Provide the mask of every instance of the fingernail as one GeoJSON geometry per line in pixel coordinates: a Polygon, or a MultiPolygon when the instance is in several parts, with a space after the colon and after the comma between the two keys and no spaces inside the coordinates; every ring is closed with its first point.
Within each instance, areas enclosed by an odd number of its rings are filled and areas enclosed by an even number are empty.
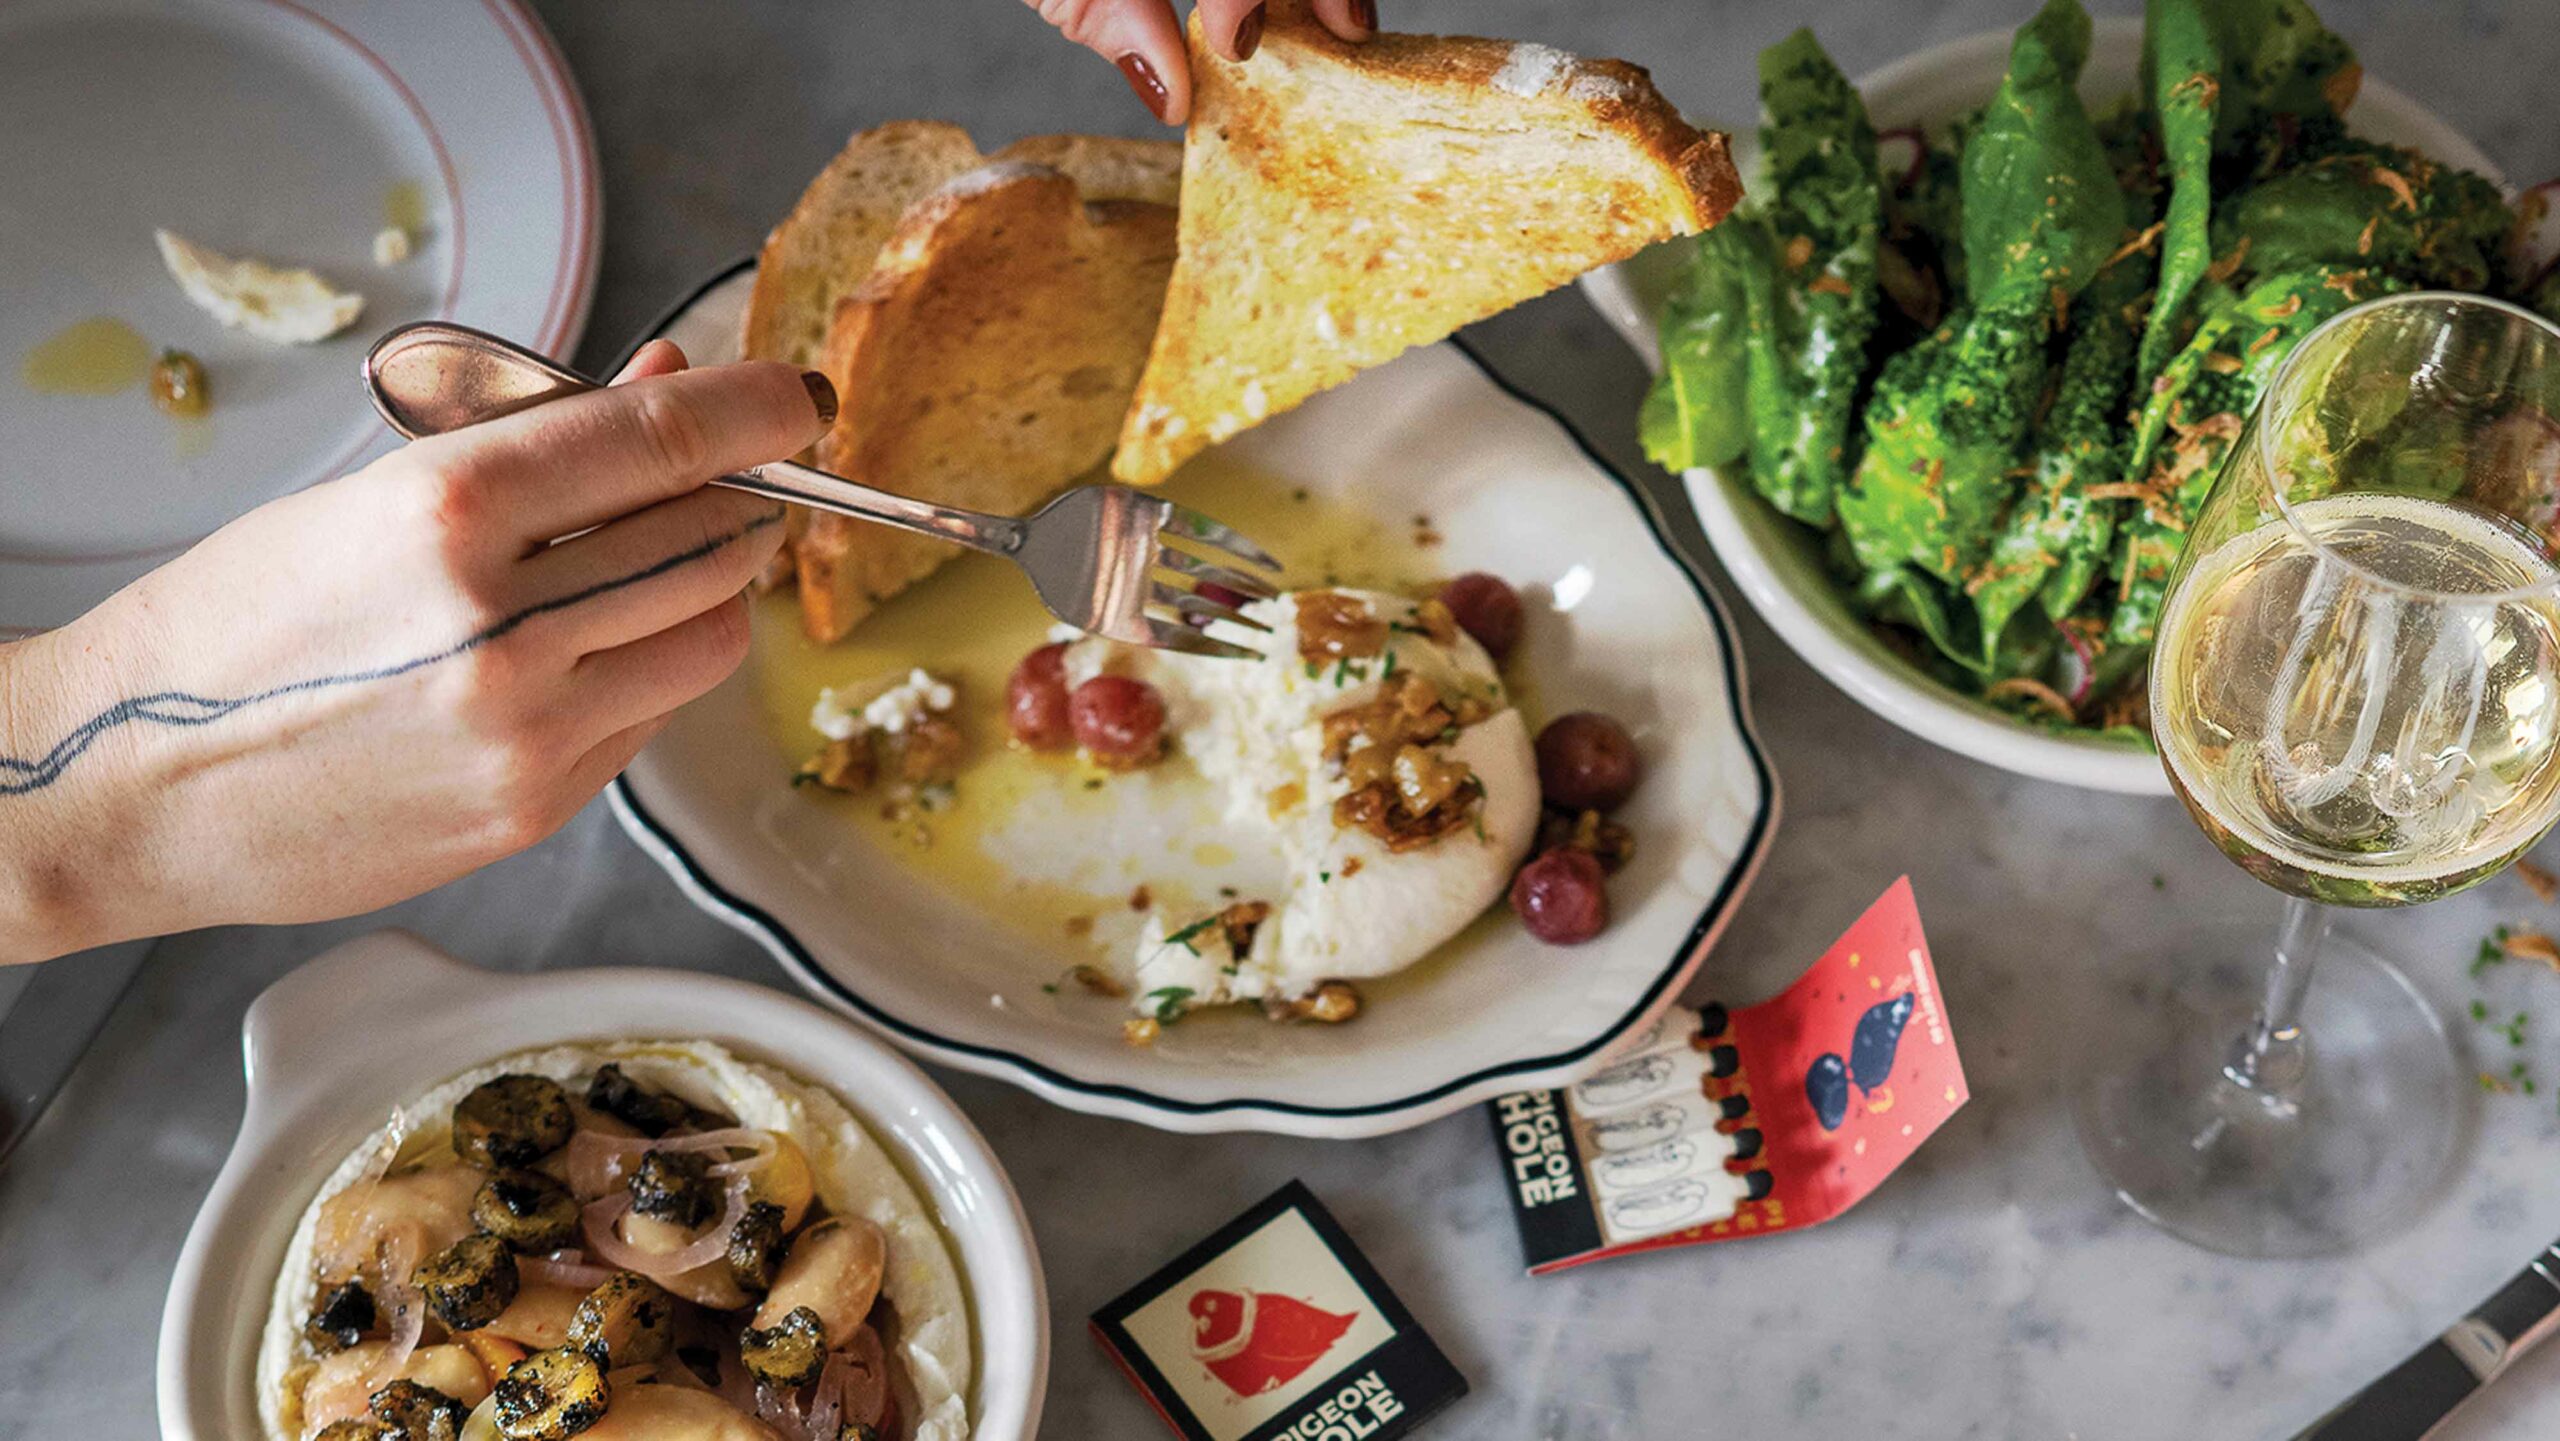
{"type": "Polygon", "coordinates": [[[1160,121],[1169,121],[1169,93],[1161,80],[1143,57],[1133,52],[1120,56],[1115,63],[1131,89],[1160,121]]]}
{"type": "Polygon", "coordinates": [[[1234,61],[1241,62],[1248,60],[1257,51],[1264,27],[1265,5],[1257,4],[1240,21],[1233,34],[1231,45],[1234,61]]]}
{"type": "Polygon", "coordinates": [[[1354,24],[1366,32],[1375,33],[1378,28],[1378,19],[1375,0],[1350,0],[1350,15],[1354,24]]]}
{"type": "Polygon", "coordinates": [[[822,425],[832,427],[839,409],[838,393],[826,374],[815,370],[805,370],[800,378],[815,407],[822,425]]]}

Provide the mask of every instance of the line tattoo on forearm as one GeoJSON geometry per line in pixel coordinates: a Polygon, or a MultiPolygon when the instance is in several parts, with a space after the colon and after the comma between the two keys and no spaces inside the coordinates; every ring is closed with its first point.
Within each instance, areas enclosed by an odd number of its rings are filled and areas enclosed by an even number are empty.
{"type": "Polygon", "coordinates": [[[779,511],[624,575],[524,607],[456,643],[435,652],[376,667],[309,677],[240,696],[212,697],[184,691],[161,691],[119,700],[83,721],[42,755],[31,758],[0,755],[0,798],[29,794],[54,785],[101,737],[127,725],[145,724],[178,728],[197,727],[224,720],[245,710],[298,695],[372,683],[407,675],[454,659],[497,640],[538,616],[562,611],[693,564],[782,520],[779,511]]]}

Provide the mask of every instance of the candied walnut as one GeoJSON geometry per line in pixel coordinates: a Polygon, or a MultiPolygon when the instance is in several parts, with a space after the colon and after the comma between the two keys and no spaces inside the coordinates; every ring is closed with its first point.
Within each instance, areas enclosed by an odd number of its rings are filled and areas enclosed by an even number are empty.
{"type": "Polygon", "coordinates": [[[893,743],[900,780],[917,787],[953,782],[967,759],[967,738],[956,722],[940,716],[927,716],[897,734],[893,743]]]}
{"type": "Polygon", "coordinates": [[[1162,1023],[1152,1018],[1134,1017],[1123,1022],[1124,1043],[1141,1047],[1152,1045],[1162,1033],[1162,1023]]]}
{"type": "Polygon", "coordinates": [[[1616,873],[1635,853],[1635,840],[1629,828],[1605,818],[1597,810],[1584,810],[1578,813],[1550,808],[1543,815],[1536,852],[1571,849],[1589,853],[1600,862],[1605,872],[1616,873]]]}
{"type": "Polygon", "coordinates": [[[1446,602],[1436,596],[1424,600],[1417,605],[1414,618],[1416,625],[1436,643],[1445,646],[1454,644],[1459,628],[1454,612],[1446,602]]]}
{"type": "MultiPolygon", "coordinates": [[[[1463,762],[1443,759],[1418,746],[1406,746],[1394,753],[1386,778],[1361,783],[1334,804],[1336,827],[1363,830],[1397,853],[1419,848],[1472,823],[1483,788],[1463,762]]],[[[1354,762],[1385,751],[1381,746],[1354,753],[1354,762]]]]}
{"type": "Polygon", "coordinates": [[[870,789],[878,780],[878,764],[866,733],[831,742],[802,765],[794,777],[794,784],[815,784],[827,789],[847,793],[859,793],[870,789]]]}
{"type": "Polygon", "coordinates": [[[1268,902],[1248,901],[1229,905],[1217,915],[1216,921],[1230,950],[1235,956],[1242,957],[1250,950],[1256,931],[1272,912],[1268,902]]]}
{"type": "Polygon", "coordinates": [[[1388,622],[1374,614],[1365,601],[1335,591],[1302,592],[1296,599],[1299,656],[1309,662],[1367,658],[1382,654],[1388,634],[1388,622]]]}
{"type": "Polygon", "coordinates": [[[1126,997],[1126,988],[1116,979],[1096,966],[1086,963],[1079,963],[1068,968],[1063,976],[1090,993],[1111,998],[1126,997]]]}
{"type": "Polygon", "coordinates": [[[1361,1009],[1362,999],[1357,989],[1347,981],[1324,981],[1314,992],[1286,1003],[1285,1018],[1328,1024],[1338,1024],[1353,1019],[1361,1009]]]}
{"type": "Polygon", "coordinates": [[[1435,682],[1410,673],[1383,681],[1374,700],[1328,713],[1321,723],[1324,755],[1329,759],[1344,760],[1355,751],[1355,742],[1386,749],[1391,757],[1394,748],[1407,742],[1431,742],[1449,738],[1452,727],[1460,724],[1457,713],[1449,707],[1435,682]]]}

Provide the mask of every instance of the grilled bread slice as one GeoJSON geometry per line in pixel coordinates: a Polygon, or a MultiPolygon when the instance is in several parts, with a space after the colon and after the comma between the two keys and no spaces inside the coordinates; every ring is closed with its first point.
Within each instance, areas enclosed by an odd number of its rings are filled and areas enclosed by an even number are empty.
{"type": "MultiPolygon", "coordinates": [[[[1076,182],[1055,169],[1019,160],[998,160],[955,178],[906,211],[863,283],[835,310],[822,361],[842,397],[839,419],[816,448],[819,466],[901,495],[998,514],[1023,514],[1097,467],[1109,453],[1153,334],[1175,255],[1175,210],[1143,201],[1086,201],[1076,182]]],[[[795,548],[804,627],[821,643],[840,638],[881,602],[959,553],[956,546],[824,513],[811,516],[795,548]]]]}
{"type": "Polygon", "coordinates": [[[1119,442],[1113,473],[1132,484],[1156,483],[1191,455],[1362,371],[1663,239],[1715,225],[1741,194],[1724,135],[1689,127],[1638,67],[1489,39],[1382,34],[1361,45],[1339,41],[1313,19],[1306,0],[1270,0],[1261,47],[1246,63],[1229,62],[1207,46],[1196,10],[1189,29],[1195,93],[1181,183],[1180,254],[1158,334],[1119,442]]]}

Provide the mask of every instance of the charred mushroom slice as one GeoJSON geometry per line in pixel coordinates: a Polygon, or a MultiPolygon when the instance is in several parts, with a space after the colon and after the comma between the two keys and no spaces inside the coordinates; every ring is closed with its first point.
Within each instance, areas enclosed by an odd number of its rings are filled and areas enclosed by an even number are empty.
{"type": "Polygon", "coordinates": [[[373,1297],[360,1282],[349,1280],[326,1292],[316,1304],[303,1329],[303,1335],[317,1354],[330,1354],[356,1344],[375,1323],[377,1312],[373,1297]]]}
{"type": "Polygon", "coordinates": [[[372,1394],[367,1403],[385,1441],[457,1441],[469,1411],[456,1397],[406,1378],[392,1381],[372,1394]]]}
{"type": "Polygon", "coordinates": [[[332,1423],[313,1435],[312,1441],[383,1441],[384,1433],[379,1423],[370,1417],[350,1417],[332,1423]]]}
{"type": "Polygon", "coordinates": [[[654,1150],[646,1153],[627,1182],[634,1213],[689,1229],[701,1226],[720,1209],[722,1188],[709,1175],[712,1159],[707,1153],[654,1150]]]}
{"type": "Polygon", "coordinates": [[[477,1086],[455,1104],[452,1116],[453,1149],[464,1159],[492,1170],[526,1167],[566,1144],[574,1126],[566,1094],[556,1082],[544,1077],[507,1073],[477,1086]]]}
{"type": "Polygon", "coordinates": [[[585,1104],[625,1122],[645,1136],[655,1139],[688,1119],[691,1107],[674,1096],[650,1091],[630,1079],[617,1064],[609,1063],[599,1067],[589,1085],[585,1104]]]}
{"type": "Polygon", "coordinates": [[[674,1342],[675,1299],[661,1286],[637,1274],[626,1272],[614,1275],[592,1290],[579,1304],[570,1321],[567,1336],[569,1346],[584,1351],[606,1370],[654,1363],[669,1353],[674,1342]]]}
{"type": "Polygon", "coordinates": [[[499,1433],[510,1441],[563,1441],[594,1426],[605,1414],[611,1396],[602,1368],[592,1357],[572,1346],[536,1352],[515,1363],[494,1389],[493,1414],[499,1433]]]}
{"type": "Polygon", "coordinates": [[[512,1254],[498,1237],[483,1233],[465,1238],[425,1261],[413,1273],[412,1282],[422,1291],[429,1313],[453,1332],[472,1331],[492,1321],[514,1301],[519,1288],[519,1274],[512,1254]]]}
{"type": "Polygon", "coordinates": [[[775,1202],[759,1200],[750,1202],[731,1232],[725,1256],[730,1271],[742,1288],[759,1295],[771,1289],[781,1266],[785,1250],[784,1210],[775,1202]]]}
{"type": "Polygon", "coordinates": [[[794,1390],[815,1380],[823,1366],[827,1352],[826,1329],[815,1311],[806,1306],[794,1307],[770,1327],[745,1327],[740,1336],[741,1359],[751,1374],[766,1385],[783,1390],[794,1390]]]}
{"type": "Polygon", "coordinates": [[[473,1223],[520,1254],[544,1254],[571,1245],[579,1232],[580,1211],[574,1196],[558,1181],[537,1171],[511,1170],[495,1173],[475,1194],[470,1212],[473,1223]]]}

